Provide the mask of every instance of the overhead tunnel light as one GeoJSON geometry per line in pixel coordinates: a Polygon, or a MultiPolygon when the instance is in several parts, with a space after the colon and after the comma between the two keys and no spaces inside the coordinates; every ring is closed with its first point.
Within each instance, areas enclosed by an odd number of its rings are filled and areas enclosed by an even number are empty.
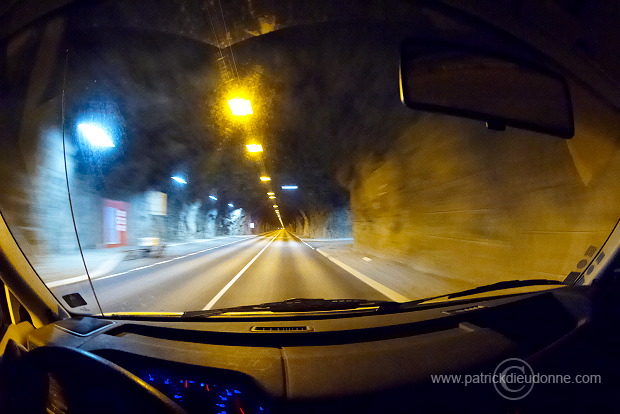
{"type": "Polygon", "coordinates": [[[261,144],[250,144],[246,145],[248,152],[252,153],[256,153],[263,152],[263,148],[261,144]]]}
{"type": "Polygon", "coordinates": [[[172,176],[171,178],[178,183],[183,184],[187,184],[187,181],[181,177],[179,176],[172,176]]]}
{"type": "Polygon", "coordinates": [[[92,146],[97,147],[115,147],[115,145],[107,132],[97,125],[88,123],[81,123],[76,125],[82,134],[88,141],[92,146]]]}
{"type": "Polygon", "coordinates": [[[253,114],[253,112],[250,100],[238,97],[228,100],[228,102],[232,115],[237,116],[245,116],[253,114]]]}

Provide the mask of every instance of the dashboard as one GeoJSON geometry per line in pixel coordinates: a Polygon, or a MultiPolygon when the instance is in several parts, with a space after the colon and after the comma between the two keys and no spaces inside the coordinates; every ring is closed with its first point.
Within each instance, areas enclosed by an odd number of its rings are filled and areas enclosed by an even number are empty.
{"type": "Polygon", "coordinates": [[[251,378],[238,373],[222,370],[217,370],[186,364],[178,364],[167,361],[142,357],[121,352],[119,351],[98,351],[99,355],[129,370],[179,404],[189,412],[197,412],[223,414],[271,413],[270,404],[265,396],[252,382],[251,378]]]}
{"type": "MultiPolygon", "coordinates": [[[[85,317],[60,321],[33,331],[28,340],[29,349],[48,344],[75,347],[94,353],[132,372],[192,413],[353,412],[390,412],[417,407],[423,411],[473,410],[479,412],[537,412],[543,407],[555,409],[562,398],[582,394],[584,410],[591,405],[591,396],[600,393],[609,401],[605,386],[564,387],[543,391],[517,403],[503,399],[490,387],[464,387],[458,384],[431,384],[432,375],[492,371],[504,359],[514,357],[525,359],[539,372],[558,369],[560,373],[603,372],[610,378],[620,381],[620,361],[612,356],[620,343],[609,336],[608,327],[620,319],[609,312],[618,297],[607,298],[608,290],[600,300],[596,287],[564,287],[534,293],[454,302],[393,314],[314,319],[261,318],[237,320],[211,320],[187,322],[168,320],[114,320],[85,317]],[[297,330],[299,326],[312,327],[307,330],[297,330]],[[447,394],[451,398],[436,398],[447,394]]],[[[581,402],[571,400],[568,404],[574,410],[581,402]]]]}

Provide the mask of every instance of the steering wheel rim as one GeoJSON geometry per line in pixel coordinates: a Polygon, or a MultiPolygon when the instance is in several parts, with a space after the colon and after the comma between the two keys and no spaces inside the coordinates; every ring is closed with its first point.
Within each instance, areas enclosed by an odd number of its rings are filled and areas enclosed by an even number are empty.
{"type": "Polygon", "coordinates": [[[125,369],[92,353],[79,349],[56,346],[43,346],[26,353],[20,360],[20,366],[15,379],[12,394],[17,405],[16,409],[21,413],[44,413],[51,404],[59,408],[59,412],[67,412],[72,414],[91,413],[128,413],[145,412],[161,414],[188,414],[185,410],[158,390],[125,369]]]}

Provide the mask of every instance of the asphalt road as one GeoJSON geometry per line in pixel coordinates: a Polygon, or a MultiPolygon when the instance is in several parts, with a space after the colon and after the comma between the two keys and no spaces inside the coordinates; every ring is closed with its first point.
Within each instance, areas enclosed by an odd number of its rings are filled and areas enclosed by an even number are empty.
{"type": "MultiPolygon", "coordinates": [[[[349,298],[384,300],[389,298],[335,264],[284,230],[278,230],[261,236],[222,241],[221,246],[212,246],[204,251],[170,260],[165,258],[145,268],[121,272],[93,280],[93,284],[104,312],[145,312],[198,310],[247,305],[297,298],[322,298],[326,299],[349,298]]],[[[80,293],[89,304],[82,310],[97,312],[89,284],[85,281],[56,287],[51,290],[59,297],[71,293],[80,293]]]]}

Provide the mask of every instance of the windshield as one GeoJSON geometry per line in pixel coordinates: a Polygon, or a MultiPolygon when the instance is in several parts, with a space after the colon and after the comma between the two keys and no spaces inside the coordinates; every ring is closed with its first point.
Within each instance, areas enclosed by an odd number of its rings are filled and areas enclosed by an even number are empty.
{"type": "Polygon", "coordinates": [[[516,38],[447,9],[404,2],[311,2],[197,1],[77,2],[39,19],[2,39],[0,127],[0,211],[34,270],[63,306],[75,314],[199,311],[305,298],[407,302],[509,280],[542,279],[572,282],[586,269],[620,218],[618,111],[558,64],[516,38]],[[451,38],[528,57],[568,77],[575,119],[575,137],[565,139],[515,128],[485,128],[484,122],[406,108],[399,98],[399,50],[404,38],[451,38]]]}

